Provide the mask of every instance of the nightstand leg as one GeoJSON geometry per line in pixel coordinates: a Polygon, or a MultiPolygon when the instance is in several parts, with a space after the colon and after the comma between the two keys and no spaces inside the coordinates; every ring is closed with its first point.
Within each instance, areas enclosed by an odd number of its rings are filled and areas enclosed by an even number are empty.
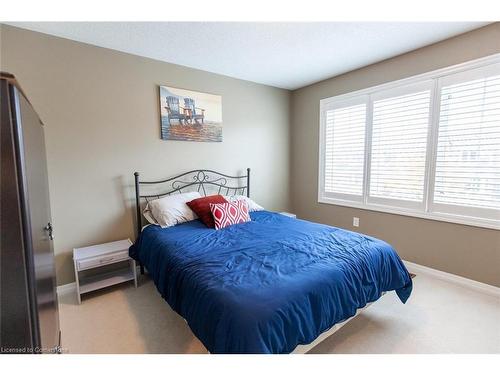
{"type": "Polygon", "coordinates": [[[133,260],[131,262],[133,268],[134,282],[135,288],[139,287],[138,286],[137,277],[137,271],[136,262],[137,261],[133,260]]]}
{"type": "Polygon", "coordinates": [[[76,262],[77,261],[74,261],[75,279],[76,289],[78,304],[81,304],[81,297],[79,285],[79,276],[77,267],[76,262]]]}

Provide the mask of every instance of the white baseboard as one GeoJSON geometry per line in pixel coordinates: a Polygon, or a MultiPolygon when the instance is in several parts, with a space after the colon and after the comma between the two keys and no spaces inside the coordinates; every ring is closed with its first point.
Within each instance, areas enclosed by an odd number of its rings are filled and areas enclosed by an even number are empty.
{"type": "Polygon", "coordinates": [[[409,271],[416,274],[425,274],[439,279],[457,284],[479,292],[491,295],[496,297],[500,297],[500,288],[463,277],[453,274],[438,270],[411,262],[404,260],[403,261],[409,271]]]}

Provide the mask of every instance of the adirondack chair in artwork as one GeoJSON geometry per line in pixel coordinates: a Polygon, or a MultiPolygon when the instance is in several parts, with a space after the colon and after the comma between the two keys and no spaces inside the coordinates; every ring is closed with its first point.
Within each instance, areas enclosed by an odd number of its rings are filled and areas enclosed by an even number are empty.
{"type": "Polygon", "coordinates": [[[202,125],[204,122],[204,115],[205,109],[200,108],[196,107],[194,99],[190,98],[184,98],[184,103],[185,107],[187,110],[187,119],[191,125],[193,120],[194,120],[196,124],[200,124],[200,119],[202,125]]]}
{"type": "Polygon", "coordinates": [[[165,108],[168,114],[168,119],[169,125],[172,125],[170,120],[178,120],[179,124],[183,125],[183,121],[187,121],[187,109],[180,106],[179,103],[179,98],[174,96],[166,96],[166,104],[165,108]]]}

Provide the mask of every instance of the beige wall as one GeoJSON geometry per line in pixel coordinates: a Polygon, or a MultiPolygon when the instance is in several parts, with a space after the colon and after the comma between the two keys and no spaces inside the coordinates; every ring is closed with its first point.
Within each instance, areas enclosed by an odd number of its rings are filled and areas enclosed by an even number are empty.
{"type": "Polygon", "coordinates": [[[266,207],[276,210],[289,209],[289,109],[290,95],[288,91],[96,47],[3,25],[1,29],[1,69],[15,74],[24,90],[45,124],[52,212],[55,231],[55,245],[58,285],[74,281],[71,248],[129,237],[133,239],[133,171],[140,171],[144,177],[155,179],[197,168],[209,168],[233,174],[244,173],[246,167],[252,167],[252,198],[266,207]],[[162,141],[160,135],[158,85],[167,85],[223,95],[223,143],[209,143],[162,141]]]}
{"type": "Polygon", "coordinates": [[[302,218],[354,230],[352,223],[353,215],[360,218],[359,231],[378,237],[392,244],[398,251],[402,258],[417,263],[500,287],[500,231],[486,229],[383,213],[318,203],[317,199],[319,118],[319,103],[321,99],[377,85],[500,52],[500,22],[486,27],[337,77],[292,92],[291,117],[291,187],[292,209],[302,218]]]}

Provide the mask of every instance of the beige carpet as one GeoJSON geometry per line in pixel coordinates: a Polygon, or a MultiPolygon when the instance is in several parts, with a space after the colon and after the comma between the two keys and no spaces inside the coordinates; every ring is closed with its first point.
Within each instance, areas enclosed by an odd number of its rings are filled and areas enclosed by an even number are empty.
{"type": "MultiPolygon", "coordinates": [[[[387,294],[334,334],[313,349],[311,353],[500,353],[500,299],[424,275],[414,277],[414,291],[406,305],[401,304],[393,291],[387,294]]],[[[70,353],[206,353],[205,348],[193,335],[184,320],[174,312],[160,296],[150,279],[141,278],[139,288],[124,284],[84,296],[82,304],[78,305],[74,293],[68,293],[60,296],[60,315],[63,349],[70,353]]]]}

